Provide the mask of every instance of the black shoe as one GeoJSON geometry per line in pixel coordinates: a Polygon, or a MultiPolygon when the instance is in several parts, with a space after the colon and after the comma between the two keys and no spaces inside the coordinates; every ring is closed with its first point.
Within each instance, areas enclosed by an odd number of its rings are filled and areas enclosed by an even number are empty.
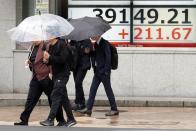
{"type": "Polygon", "coordinates": [[[71,109],[74,110],[75,110],[75,109],[77,106],[77,104],[73,103],[71,105],[71,109]]]}
{"type": "Polygon", "coordinates": [[[66,122],[64,121],[59,121],[57,125],[55,126],[66,126],[66,122]]]}
{"type": "Polygon", "coordinates": [[[86,107],[85,104],[75,104],[72,106],[72,110],[77,111],[78,110],[82,110],[86,107]]]}
{"type": "Polygon", "coordinates": [[[78,110],[78,112],[82,113],[80,114],[85,114],[89,117],[91,117],[92,113],[92,110],[87,110],[89,109],[85,108],[82,110],[78,110]]]}
{"type": "Polygon", "coordinates": [[[44,126],[54,126],[54,120],[50,119],[46,119],[45,121],[41,121],[40,124],[44,126]]]}
{"type": "Polygon", "coordinates": [[[75,119],[73,120],[68,120],[66,124],[66,127],[71,127],[77,124],[76,120],[75,119]]]}
{"type": "Polygon", "coordinates": [[[28,122],[20,121],[22,122],[17,122],[13,124],[16,126],[28,126],[28,122]]]}
{"type": "Polygon", "coordinates": [[[119,115],[119,111],[117,110],[118,111],[114,110],[111,110],[104,115],[106,116],[115,116],[119,115]]]}

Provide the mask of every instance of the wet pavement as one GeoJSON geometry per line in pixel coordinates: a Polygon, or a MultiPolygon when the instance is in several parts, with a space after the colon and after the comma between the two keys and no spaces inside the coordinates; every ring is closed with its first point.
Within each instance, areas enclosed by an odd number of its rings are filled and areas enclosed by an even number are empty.
{"type": "MultiPolygon", "coordinates": [[[[115,117],[106,117],[105,114],[108,111],[109,107],[96,107],[93,112],[92,117],[82,116],[78,113],[74,113],[76,117],[76,119],[78,123],[75,127],[92,128],[106,128],[115,129],[115,130],[119,128],[122,129],[127,129],[131,130],[139,129],[136,131],[143,129],[155,129],[158,131],[157,129],[196,129],[196,108],[186,108],[164,107],[121,107],[119,108],[120,112],[120,115],[115,117]]],[[[22,111],[24,107],[20,106],[16,107],[0,107],[0,125],[11,125],[7,127],[12,127],[13,123],[19,121],[19,116],[22,111]]],[[[40,127],[39,122],[39,121],[43,120],[47,117],[49,110],[50,109],[46,106],[37,106],[31,115],[29,125],[32,126],[40,127]]],[[[1,131],[1,126],[0,129],[1,131]]]]}
{"type": "MultiPolygon", "coordinates": [[[[21,130],[30,131],[58,131],[56,130],[61,131],[65,131],[65,128],[63,127],[34,127],[30,126],[32,127],[28,127],[16,126],[18,127],[10,126],[0,126],[0,130],[7,131],[23,131],[21,130]]],[[[66,131],[128,131],[129,130],[123,129],[111,129],[109,130],[108,128],[106,129],[98,128],[100,129],[94,128],[82,128],[77,127],[73,128],[66,128],[66,131]]]]}
{"type": "Polygon", "coordinates": [[[120,128],[92,128],[76,127],[72,128],[58,127],[43,127],[33,126],[29,127],[19,126],[16,127],[12,126],[0,126],[0,130],[7,131],[23,131],[21,130],[30,131],[66,131],[64,130],[69,131],[196,131],[194,130],[185,130],[169,129],[155,129],[157,130],[151,129],[130,129],[126,128],[128,129],[120,128]]]}

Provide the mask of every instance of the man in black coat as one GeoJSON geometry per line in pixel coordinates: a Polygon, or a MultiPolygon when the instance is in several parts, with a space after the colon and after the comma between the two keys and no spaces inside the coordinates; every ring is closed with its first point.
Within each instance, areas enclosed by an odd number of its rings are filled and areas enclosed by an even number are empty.
{"type": "Polygon", "coordinates": [[[111,109],[108,113],[104,114],[107,116],[111,116],[118,115],[119,113],[116,103],[112,88],[111,87],[110,74],[111,76],[111,52],[109,42],[99,36],[95,36],[97,37],[92,37],[92,40],[96,41],[94,47],[94,58],[92,62],[92,63],[94,70],[94,75],[90,90],[89,97],[87,104],[87,108],[79,112],[84,113],[88,115],[89,116],[91,116],[94,102],[97,91],[98,88],[101,82],[103,83],[106,93],[107,97],[108,97],[111,108],[111,109]]]}
{"type": "Polygon", "coordinates": [[[53,89],[51,96],[52,102],[51,109],[48,118],[44,121],[40,122],[41,125],[48,126],[53,126],[54,124],[54,119],[56,116],[58,109],[62,107],[63,106],[67,116],[67,121],[66,126],[69,127],[70,127],[76,124],[76,121],[74,117],[72,112],[70,103],[67,92],[66,85],[69,79],[70,72],[68,58],[69,60],[69,50],[66,45],[64,40],[58,39],[57,38],[55,39],[50,40],[50,45],[49,52],[45,51],[44,52],[44,57],[43,61],[49,65],[53,66],[52,67],[53,80],[54,84],[53,89]]]}
{"type": "Polygon", "coordinates": [[[85,77],[87,72],[91,67],[91,59],[90,59],[92,48],[91,40],[89,39],[84,40],[79,42],[70,41],[72,42],[69,43],[75,46],[76,46],[78,54],[77,64],[76,68],[73,72],[74,79],[75,85],[75,91],[76,95],[75,99],[75,103],[72,108],[73,110],[78,111],[76,110],[81,110],[85,108],[85,98],[83,88],[83,81],[85,77]]]}

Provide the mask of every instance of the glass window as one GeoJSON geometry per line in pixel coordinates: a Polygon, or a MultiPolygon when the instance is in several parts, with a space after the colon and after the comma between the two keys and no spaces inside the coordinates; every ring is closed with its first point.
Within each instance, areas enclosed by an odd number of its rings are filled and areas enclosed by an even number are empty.
{"type": "Polygon", "coordinates": [[[39,10],[42,14],[46,13],[49,13],[49,0],[36,0],[35,7],[35,14],[38,14],[39,12],[39,10]]]}

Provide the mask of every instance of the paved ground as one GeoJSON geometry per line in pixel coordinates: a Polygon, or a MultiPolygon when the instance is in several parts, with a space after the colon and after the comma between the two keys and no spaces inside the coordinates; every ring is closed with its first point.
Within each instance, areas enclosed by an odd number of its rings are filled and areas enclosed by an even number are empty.
{"type": "MultiPolygon", "coordinates": [[[[105,117],[104,113],[106,112],[108,108],[106,107],[96,107],[91,117],[80,116],[79,114],[75,113],[76,118],[78,122],[78,123],[75,127],[79,127],[104,128],[108,128],[115,129],[115,131],[119,128],[130,129],[128,130],[134,129],[138,129],[137,131],[141,129],[196,129],[196,108],[187,108],[155,107],[123,107],[119,108],[120,110],[120,116],[118,117],[105,117]]],[[[18,129],[13,126],[13,122],[18,121],[19,121],[19,116],[24,107],[18,106],[20,107],[0,107],[0,125],[8,125],[10,126],[0,126],[0,131],[3,128],[18,129]]],[[[29,124],[31,127],[34,126],[38,127],[42,129],[39,124],[39,121],[43,120],[47,117],[49,110],[50,109],[46,106],[38,106],[40,107],[36,107],[31,116],[30,122],[29,124]]]]}
{"type": "Polygon", "coordinates": [[[21,130],[30,131],[65,131],[66,128],[66,131],[195,131],[193,130],[177,130],[159,129],[155,130],[151,129],[133,129],[111,128],[92,128],[76,127],[72,128],[56,127],[37,127],[33,126],[29,127],[25,127],[19,126],[21,127],[7,126],[0,126],[0,130],[5,131],[23,131],[21,130]]]}

